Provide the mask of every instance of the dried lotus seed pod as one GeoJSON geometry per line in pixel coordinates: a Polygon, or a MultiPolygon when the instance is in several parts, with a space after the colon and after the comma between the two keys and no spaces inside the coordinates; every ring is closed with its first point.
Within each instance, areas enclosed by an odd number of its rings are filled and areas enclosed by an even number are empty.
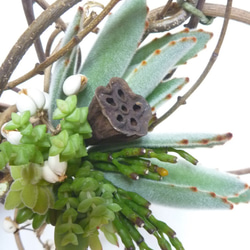
{"type": "Polygon", "coordinates": [[[101,86],[96,89],[95,94],[89,107],[88,119],[93,131],[93,136],[89,143],[96,143],[101,141],[110,142],[114,141],[131,140],[146,135],[148,130],[148,124],[152,116],[151,108],[147,102],[143,97],[132,92],[126,81],[114,76],[106,87],[101,86]]]}

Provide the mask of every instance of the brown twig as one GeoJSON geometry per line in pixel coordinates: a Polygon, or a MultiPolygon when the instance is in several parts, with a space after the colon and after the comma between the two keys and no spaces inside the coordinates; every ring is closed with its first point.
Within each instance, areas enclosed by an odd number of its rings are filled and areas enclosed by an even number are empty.
{"type": "Polygon", "coordinates": [[[6,88],[12,88],[25,81],[29,79],[45,69],[47,67],[57,60],[63,56],[73,48],[88,34],[102,21],[104,17],[108,15],[111,10],[120,0],[111,0],[109,3],[103,10],[91,23],[87,25],[85,29],[81,31],[73,38],[62,48],[57,52],[53,54],[49,57],[43,62],[35,67],[34,69],[30,71],[26,74],[19,78],[11,82],[10,81],[6,88]]]}
{"type": "Polygon", "coordinates": [[[232,0],[228,0],[226,10],[224,16],[225,16],[221,33],[214,51],[206,67],[198,79],[195,83],[182,97],[178,97],[177,102],[164,114],[154,122],[150,125],[149,130],[152,130],[159,124],[167,118],[174,112],[182,105],[186,103],[186,101],[200,85],[203,81],[207,75],[214,64],[217,58],[225,36],[229,21],[232,7],[232,0]]]}
{"type": "MultiPolygon", "coordinates": [[[[24,250],[24,249],[20,236],[19,229],[17,229],[15,233],[14,231],[14,236],[18,250],[24,250]]],[[[14,222],[16,222],[16,218],[18,209],[15,209],[14,214],[14,222]]]]}
{"type": "Polygon", "coordinates": [[[243,169],[228,171],[228,173],[229,173],[237,175],[241,175],[250,174],[250,168],[245,168],[247,169],[243,169]]]}
{"type": "MultiPolygon", "coordinates": [[[[33,7],[33,0],[22,0],[22,3],[24,11],[28,25],[30,25],[35,19],[35,17],[33,7]]],[[[45,60],[45,56],[42,44],[39,36],[34,42],[34,46],[39,60],[39,62],[41,62],[45,60]]]]}
{"type": "Polygon", "coordinates": [[[1,95],[6,86],[9,79],[21,59],[28,49],[33,43],[49,25],[50,25],[60,16],[74,5],[82,0],[58,0],[53,4],[51,5],[43,12],[41,14],[28,28],[21,36],[13,47],[10,51],[7,57],[3,63],[0,68],[0,95],[1,95]]]}

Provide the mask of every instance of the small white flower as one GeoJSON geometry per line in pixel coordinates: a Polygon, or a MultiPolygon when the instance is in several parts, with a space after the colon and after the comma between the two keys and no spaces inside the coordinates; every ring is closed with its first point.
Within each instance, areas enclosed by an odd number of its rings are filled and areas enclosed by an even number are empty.
{"type": "Polygon", "coordinates": [[[16,222],[13,221],[10,217],[6,217],[3,222],[3,228],[6,232],[10,233],[14,233],[18,230],[18,226],[16,222]]]}
{"type": "Polygon", "coordinates": [[[87,84],[87,77],[83,75],[79,74],[75,74],[77,75],[72,75],[70,76],[64,81],[63,86],[63,90],[64,94],[68,96],[70,95],[74,95],[80,92],[86,88],[87,84]]]}
{"type": "Polygon", "coordinates": [[[37,107],[33,100],[28,96],[26,94],[22,93],[20,93],[17,98],[16,106],[18,111],[21,113],[28,110],[30,111],[30,114],[31,116],[35,114],[37,110],[37,107]]]}
{"type": "Polygon", "coordinates": [[[45,93],[37,89],[33,88],[29,88],[25,90],[27,91],[26,92],[28,96],[32,99],[38,109],[42,109],[44,107],[46,100],[44,94],[45,93]]]}
{"type": "Polygon", "coordinates": [[[65,174],[65,173],[67,169],[67,162],[63,161],[65,162],[60,162],[60,159],[59,154],[55,156],[49,156],[48,159],[48,164],[51,170],[56,174],[60,176],[66,175],[65,174]]]}

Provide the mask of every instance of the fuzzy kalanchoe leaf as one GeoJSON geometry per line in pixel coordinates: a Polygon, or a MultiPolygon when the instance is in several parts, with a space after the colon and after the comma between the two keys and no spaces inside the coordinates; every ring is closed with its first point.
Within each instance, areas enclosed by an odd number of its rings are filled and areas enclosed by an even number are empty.
{"type": "Polygon", "coordinates": [[[97,40],[90,52],[80,71],[83,74],[89,79],[87,87],[85,91],[79,94],[79,104],[82,106],[88,106],[92,98],[97,87],[103,84],[105,85],[113,76],[122,77],[122,76],[130,62],[138,46],[144,30],[147,12],[146,1],[144,0],[126,0],[122,6],[114,13],[110,15],[105,26],[99,35],[97,40]]]}
{"type": "Polygon", "coordinates": [[[207,209],[230,208],[234,207],[228,199],[232,199],[247,190],[248,186],[236,177],[226,173],[222,173],[217,170],[194,166],[188,162],[180,160],[174,165],[167,163],[160,162],[155,159],[150,159],[153,163],[165,168],[169,171],[169,175],[159,182],[151,180],[141,179],[136,182],[129,180],[118,174],[110,174],[112,173],[105,174],[105,177],[117,186],[129,191],[135,190],[140,194],[149,200],[164,205],[188,208],[203,208],[207,209]]]}
{"type": "Polygon", "coordinates": [[[143,97],[135,94],[131,90],[123,79],[114,76],[106,87],[101,86],[96,89],[95,95],[89,107],[88,120],[93,130],[93,136],[90,142],[103,141],[108,140],[109,142],[119,140],[131,140],[143,136],[147,134],[149,120],[151,119],[151,108],[143,97]]]}

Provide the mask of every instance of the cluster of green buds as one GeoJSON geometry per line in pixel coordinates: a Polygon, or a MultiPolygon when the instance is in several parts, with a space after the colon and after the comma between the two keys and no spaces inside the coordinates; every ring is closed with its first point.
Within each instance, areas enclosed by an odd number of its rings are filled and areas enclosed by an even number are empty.
{"type": "Polygon", "coordinates": [[[95,170],[94,165],[90,162],[86,160],[76,172],[73,178],[68,178],[64,183],[59,184],[57,192],[58,198],[51,213],[51,224],[54,220],[56,215],[55,240],[56,246],[60,249],[64,247],[68,249],[74,246],[78,249],[85,249],[89,248],[98,250],[103,248],[98,236],[98,230],[102,231],[109,242],[118,246],[117,234],[127,249],[135,249],[134,241],[141,249],[151,249],[145,242],[143,237],[136,227],[142,227],[149,233],[155,236],[161,249],[171,249],[171,245],[164,236],[165,233],[173,246],[177,249],[184,249],[179,241],[175,236],[175,232],[164,223],[156,219],[149,208],[150,203],[145,199],[139,195],[133,192],[129,192],[115,186],[105,178],[102,172],[95,170]]]}

